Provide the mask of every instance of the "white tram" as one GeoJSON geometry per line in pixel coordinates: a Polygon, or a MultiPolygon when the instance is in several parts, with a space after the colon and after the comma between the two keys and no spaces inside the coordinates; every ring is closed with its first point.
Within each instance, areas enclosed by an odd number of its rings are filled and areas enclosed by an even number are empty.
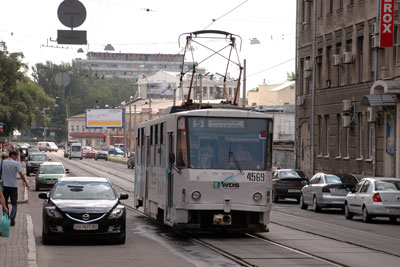
{"type": "Polygon", "coordinates": [[[230,105],[217,107],[204,107],[194,110],[187,110],[183,107],[172,107],[167,116],[138,124],[136,139],[135,202],[137,207],[143,206],[144,213],[168,225],[190,231],[206,231],[218,229],[228,229],[243,232],[251,232],[268,231],[268,227],[271,204],[272,174],[271,176],[273,121],[272,116],[230,105]]]}
{"type": "MultiPolygon", "coordinates": [[[[160,118],[141,123],[135,128],[136,136],[135,192],[134,194],[136,207],[142,207],[146,214],[166,224],[188,231],[233,230],[241,232],[251,232],[268,231],[269,218],[271,207],[272,173],[271,174],[272,156],[273,121],[272,116],[236,106],[239,98],[240,80],[243,68],[238,57],[236,61],[231,59],[232,54],[238,55],[236,45],[236,35],[223,31],[205,30],[186,34],[186,43],[184,57],[188,50],[192,55],[193,62],[200,62],[193,65],[193,69],[185,71],[182,63],[180,84],[182,105],[172,107],[160,118]],[[198,65],[215,55],[227,60],[225,73],[223,77],[226,100],[215,106],[200,103],[194,104],[191,98],[193,81],[198,65]],[[191,44],[209,38],[222,41],[222,49],[212,48],[207,50],[212,54],[203,60],[195,61],[191,44]],[[236,65],[240,73],[234,95],[229,94],[226,84],[229,65],[236,65]],[[186,100],[182,81],[184,74],[193,70],[186,100]],[[224,56],[224,49],[228,50],[224,56]]],[[[207,44],[202,44],[198,47],[206,47],[207,44]]]]}

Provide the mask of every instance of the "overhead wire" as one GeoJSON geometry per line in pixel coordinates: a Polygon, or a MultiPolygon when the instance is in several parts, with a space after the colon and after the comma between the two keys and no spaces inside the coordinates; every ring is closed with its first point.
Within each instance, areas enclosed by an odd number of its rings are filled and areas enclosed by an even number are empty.
{"type": "Polygon", "coordinates": [[[202,30],[205,30],[209,27],[215,22],[219,20],[232,12],[247,2],[249,1],[247,0],[245,0],[245,1],[241,3],[229,11],[224,14],[218,18],[216,19],[212,19],[212,22],[207,26],[202,30]]]}

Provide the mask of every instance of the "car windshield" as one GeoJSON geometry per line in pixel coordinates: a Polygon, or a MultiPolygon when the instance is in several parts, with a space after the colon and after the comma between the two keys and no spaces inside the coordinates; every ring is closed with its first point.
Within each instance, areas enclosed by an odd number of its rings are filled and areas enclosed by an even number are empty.
{"type": "Polygon", "coordinates": [[[62,199],[93,200],[112,200],[116,199],[116,197],[110,183],[106,182],[86,181],[62,181],[57,184],[53,195],[53,199],[62,199]]]}
{"type": "Polygon", "coordinates": [[[301,177],[296,171],[292,170],[281,170],[277,173],[279,174],[279,178],[301,178],[301,177]]]}
{"type": "Polygon", "coordinates": [[[41,164],[39,173],[42,174],[61,174],[65,173],[63,166],[59,165],[42,165],[41,164]]]}
{"type": "MultiPolygon", "coordinates": [[[[267,120],[261,119],[235,118],[228,119],[224,118],[196,117],[189,117],[187,122],[189,133],[189,149],[188,153],[189,157],[189,163],[191,168],[232,169],[264,170],[266,161],[265,159],[267,147],[267,120]]],[[[184,150],[185,146],[183,142],[179,141],[178,148],[177,163],[181,166],[187,166],[179,150],[184,150]]]]}
{"type": "Polygon", "coordinates": [[[39,152],[40,151],[38,147],[31,147],[27,149],[29,150],[27,151],[32,152],[39,152]]]}
{"type": "Polygon", "coordinates": [[[29,158],[30,161],[45,161],[47,160],[47,156],[44,154],[40,154],[36,155],[30,155],[29,158]]]}
{"type": "Polygon", "coordinates": [[[379,181],[376,181],[375,184],[375,190],[378,191],[400,191],[400,181],[388,180],[383,180],[379,181]]]}

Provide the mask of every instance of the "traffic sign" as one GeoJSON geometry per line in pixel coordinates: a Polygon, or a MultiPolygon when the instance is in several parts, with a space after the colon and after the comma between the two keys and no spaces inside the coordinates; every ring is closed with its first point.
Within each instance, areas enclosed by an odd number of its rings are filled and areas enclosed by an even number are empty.
{"type": "Polygon", "coordinates": [[[86,9],[85,7],[80,1],[76,0],[65,0],[59,5],[57,14],[59,19],[61,23],[67,27],[73,28],[78,27],[83,24],[86,18],[86,9]]]}
{"type": "Polygon", "coordinates": [[[57,43],[60,44],[75,44],[82,45],[87,44],[87,36],[86,31],[64,30],[58,30],[57,33],[57,43]]]}
{"type": "Polygon", "coordinates": [[[60,72],[56,75],[55,80],[58,86],[63,87],[67,86],[68,84],[69,86],[70,80],[70,76],[65,72],[60,72]]]}

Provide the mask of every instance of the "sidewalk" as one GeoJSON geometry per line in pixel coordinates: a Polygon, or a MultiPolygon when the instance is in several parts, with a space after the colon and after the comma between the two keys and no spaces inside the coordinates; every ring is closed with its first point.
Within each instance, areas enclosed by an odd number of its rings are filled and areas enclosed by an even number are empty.
{"type": "MultiPolygon", "coordinates": [[[[30,215],[19,212],[17,212],[16,223],[14,227],[10,227],[10,237],[6,238],[0,236],[0,267],[24,267],[28,266],[32,267],[36,267],[36,246],[34,237],[32,219],[30,215]]],[[[28,191],[24,185],[22,179],[18,178],[18,206],[28,202],[28,191]]],[[[9,204],[9,208],[11,208],[11,204],[9,204]]]]}

